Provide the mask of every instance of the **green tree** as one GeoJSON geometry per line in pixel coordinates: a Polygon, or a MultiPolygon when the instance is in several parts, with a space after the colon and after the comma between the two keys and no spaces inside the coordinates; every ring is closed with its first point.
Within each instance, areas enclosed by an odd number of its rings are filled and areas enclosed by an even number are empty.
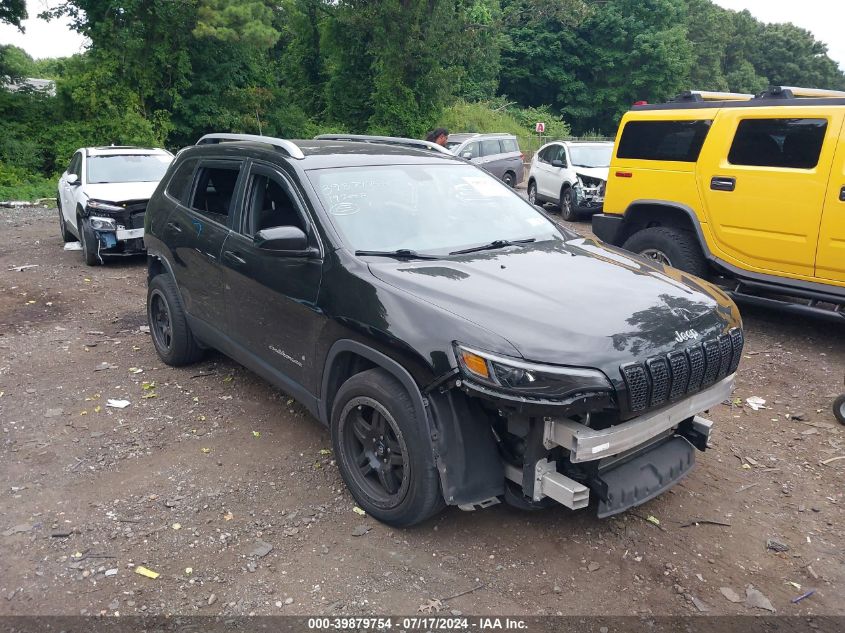
{"type": "Polygon", "coordinates": [[[17,27],[22,31],[24,30],[20,23],[28,17],[26,6],[26,0],[0,0],[0,22],[7,23],[17,27]]]}

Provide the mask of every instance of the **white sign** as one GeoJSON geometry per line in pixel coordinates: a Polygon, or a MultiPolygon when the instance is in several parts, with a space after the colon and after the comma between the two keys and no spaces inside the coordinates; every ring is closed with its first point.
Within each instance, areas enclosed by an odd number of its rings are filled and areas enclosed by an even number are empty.
{"type": "Polygon", "coordinates": [[[535,126],[535,129],[536,133],[541,134],[545,132],[545,126],[544,122],[537,122],[535,126]]]}

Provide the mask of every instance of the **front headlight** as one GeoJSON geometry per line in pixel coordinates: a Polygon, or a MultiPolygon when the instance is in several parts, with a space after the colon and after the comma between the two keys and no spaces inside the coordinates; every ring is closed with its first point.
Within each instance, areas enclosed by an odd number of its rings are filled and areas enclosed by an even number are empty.
{"type": "Polygon", "coordinates": [[[86,203],[87,208],[96,210],[109,212],[122,211],[125,209],[120,206],[113,203],[97,200],[88,200],[87,205],[86,203]]]}
{"type": "Polygon", "coordinates": [[[580,393],[600,391],[613,392],[613,387],[603,373],[597,370],[571,367],[561,367],[535,364],[466,347],[456,343],[455,349],[461,371],[466,378],[509,393],[548,399],[564,399],[580,393]]]}
{"type": "Polygon", "coordinates": [[[94,216],[90,216],[89,219],[90,226],[95,230],[114,231],[117,229],[116,223],[114,219],[94,216]]]}

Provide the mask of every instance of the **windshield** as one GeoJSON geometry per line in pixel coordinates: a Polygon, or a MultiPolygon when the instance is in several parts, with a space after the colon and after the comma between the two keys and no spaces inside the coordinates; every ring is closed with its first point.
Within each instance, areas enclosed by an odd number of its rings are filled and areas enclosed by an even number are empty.
{"type": "Polygon", "coordinates": [[[604,167],[609,167],[613,149],[613,144],[609,143],[605,145],[586,145],[582,146],[570,145],[570,156],[573,165],[578,166],[591,168],[604,167]]]}
{"type": "Polygon", "coordinates": [[[448,141],[448,139],[445,145],[446,149],[452,150],[460,145],[461,145],[462,141],[448,141]]]}
{"type": "Polygon", "coordinates": [[[444,165],[395,165],[340,168],[308,171],[309,176],[333,224],[352,250],[391,251],[406,249],[419,253],[442,254],[499,240],[562,240],[563,236],[556,226],[501,182],[472,166],[449,163],[444,165]]]}
{"type": "Polygon", "coordinates": [[[149,182],[156,182],[161,180],[173,158],[172,156],[164,154],[134,154],[130,155],[111,155],[89,156],[86,163],[87,169],[87,182],[91,184],[106,183],[149,182]]]}

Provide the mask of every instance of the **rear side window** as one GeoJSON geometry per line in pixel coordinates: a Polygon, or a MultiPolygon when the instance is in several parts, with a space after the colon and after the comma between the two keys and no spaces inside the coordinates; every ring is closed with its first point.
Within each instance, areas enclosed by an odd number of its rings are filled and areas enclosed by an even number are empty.
{"type": "Polygon", "coordinates": [[[518,145],[516,139],[501,139],[500,141],[501,147],[503,152],[518,152],[519,150],[518,145]]]}
{"type": "Polygon", "coordinates": [[[171,178],[166,188],[166,194],[184,204],[188,194],[188,188],[191,183],[194,169],[197,163],[197,159],[189,159],[180,164],[171,178]]]}
{"type": "Polygon", "coordinates": [[[631,159],[666,161],[696,162],[711,124],[711,120],[694,120],[692,121],[630,121],[626,124],[619,142],[617,157],[631,159]]]}
{"type": "Polygon", "coordinates": [[[728,161],[735,165],[764,166],[805,169],[812,169],[817,165],[825,135],[827,124],[826,119],[747,119],[740,122],[728,156],[728,161]]]}
{"type": "Polygon", "coordinates": [[[190,207],[213,220],[225,224],[231,208],[239,173],[239,166],[226,167],[218,166],[202,166],[197,170],[190,207]]]}
{"type": "Polygon", "coordinates": [[[495,139],[496,140],[485,140],[481,142],[481,151],[483,156],[489,156],[498,154],[502,153],[502,152],[499,140],[495,139]]]}

